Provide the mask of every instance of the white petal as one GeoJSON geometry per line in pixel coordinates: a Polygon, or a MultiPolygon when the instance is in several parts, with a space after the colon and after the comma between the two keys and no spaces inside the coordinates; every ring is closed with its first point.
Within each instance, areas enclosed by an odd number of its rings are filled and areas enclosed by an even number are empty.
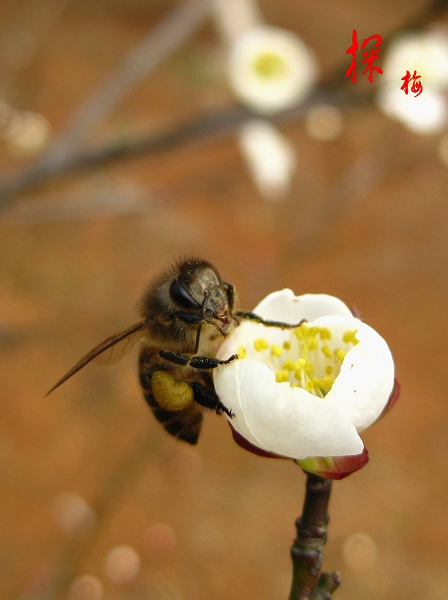
{"type": "MultiPolygon", "coordinates": [[[[241,403],[242,392],[240,388],[239,369],[230,369],[231,364],[240,364],[240,360],[236,363],[231,363],[228,365],[221,366],[214,371],[214,385],[219,397],[222,401],[236,416],[230,420],[232,425],[243,437],[254,445],[259,446],[257,439],[252,434],[246,422],[245,415],[241,403]]],[[[257,385],[257,381],[256,376],[257,370],[255,369],[248,373],[246,384],[251,387],[257,385]],[[252,376],[252,381],[249,376],[252,376]]]]}
{"type": "Polygon", "coordinates": [[[360,431],[371,425],[379,416],[385,407],[394,386],[394,365],[391,353],[385,341],[379,334],[366,324],[360,323],[356,338],[360,340],[347,354],[341,366],[341,370],[325,400],[329,404],[337,406],[355,426],[360,431]]]}
{"type": "Polygon", "coordinates": [[[215,378],[216,390],[223,402],[232,408],[238,416],[231,423],[244,437],[259,447],[278,454],[298,459],[313,456],[337,456],[358,454],[362,452],[363,444],[354,427],[337,406],[319,399],[298,387],[291,387],[288,383],[277,384],[273,373],[266,365],[249,359],[236,361],[220,369],[215,378]]]}
{"type": "Polygon", "coordinates": [[[265,319],[280,321],[293,324],[299,322],[303,319],[311,321],[323,316],[330,315],[353,316],[349,308],[340,300],[336,297],[324,294],[305,294],[300,296],[296,296],[291,289],[285,289],[270,294],[259,303],[255,308],[253,312],[265,319]]]}

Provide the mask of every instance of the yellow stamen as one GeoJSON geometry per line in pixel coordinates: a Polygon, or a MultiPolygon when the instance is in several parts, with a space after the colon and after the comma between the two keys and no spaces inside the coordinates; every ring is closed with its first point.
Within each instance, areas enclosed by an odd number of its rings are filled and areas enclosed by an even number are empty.
{"type": "Polygon", "coordinates": [[[333,384],[335,379],[333,377],[327,376],[323,376],[321,379],[322,387],[325,389],[330,390],[333,384]]]}
{"type": "Polygon", "coordinates": [[[337,359],[341,364],[344,360],[347,353],[344,350],[340,349],[336,349],[334,352],[337,359]]]}
{"type": "Polygon", "coordinates": [[[293,330],[296,337],[300,340],[304,339],[308,334],[309,336],[309,327],[304,323],[301,324],[301,325],[293,330]]]}
{"type": "Polygon", "coordinates": [[[343,335],[343,339],[344,343],[351,343],[355,346],[360,341],[355,337],[358,330],[357,329],[355,330],[350,330],[346,331],[343,335]]]}
{"type": "Polygon", "coordinates": [[[296,380],[301,381],[303,372],[302,370],[295,370],[293,376],[294,374],[295,379],[298,379],[296,380]]]}
{"type": "MultiPolygon", "coordinates": [[[[281,383],[285,382],[294,387],[299,387],[320,398],[324,398],[328,394],[340,372],[342,363],[350,349],[360,341],[356,339],[357,330],[348,330],[337,334],[336,338],[339,343],[339,347],[335,347],[336,343],[327,343],[328,340],[334,339],[332,332],[325,327],[310,326],[303,322],[300,326],[291,331],[289,340],[284,341],[282,345],[276,344],[269,344],[268,339],[261,337],[254,340],[254,347],[257,352],[268,350],[270,354],[265,354],[259,359],[264,361],[274,370],[276,382],[281,383]]],[[[245,346],[239,346],[237,355],[241,358],[248,356],[245,346]]]]}
{"type": "Polygon", "coordinates": [[[283,347],[282,349],[279,345],[273,344],[271,347],[271,356],[275,356],[279,357],[282,356],[283,352],[283,347]]]}
{"type": "Polygon", "coordinates": [[[332,358],[332,353],[328,345],[327,344],[323,344],[323,345],[321,348],[321,350],[326,357],[328,358],[332,358]]]}
{"type": "Polygon", "coordinates": [[[316,349],[318,345],[318,341],[316,337],[310,337],[307,339],[307,343],[308,349],[312,350],[316,349]]]}
{"type": "Polygon", "coordinates": [[[322,341],[326,339],[328,340],[332,339],[332,335],[329,329],[327,328],[320,328],[319,334],[322,341]]]}
{"type": "Polygon", "coordinates": [[[260,352],[269,348],[269,344],[265,338],[259,338],[255,340],[254,341],[254,347],[257,352],[260,352]]]}
{"type": "Polygon", "coordinates": [[[281,370],[277,372],[275,378],[277,383],[285,382],[289,382],[289,372],[286,370],[281,370]]]}
{"type": "Polygon", "coordinates": [[[246,348],[243,346],[239,346],[237,353],[239,358],[242,359],[246,358],[247,354],[246,348]]]}
{"type": "Polygon", "coordinates": [[[305,367],[305,372],[308,374],[310,374],[314,372],[314,364],[309,361],[307,361],[305,367]]]}
{"type": "Polygon", "coordinates": [[[295,363],[291,360],[290,359],[286,359],[283,364],[283,369],[285,369],[289,371],[293,371],[296,367],[295,363]]]}

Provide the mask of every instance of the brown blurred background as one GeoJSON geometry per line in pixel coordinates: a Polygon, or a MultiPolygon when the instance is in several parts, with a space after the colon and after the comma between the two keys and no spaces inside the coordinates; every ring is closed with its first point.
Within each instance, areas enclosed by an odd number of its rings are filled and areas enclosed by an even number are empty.
{"type": "MultiPolygon", "coordinates": [[[[289,196],[273,203],[261,198],[244,165],[232,129],[218,137],[199,136],[188,143],[42,184],[12,198],[9,208],[0,215],[0,481],[0,597],[7,599],[134,600],[287,599],[291,575],[289,551],[302,505],[305,477],[293,463],[257,458],[234,445],[225,420],[209,413],[196,449],[176,442],[157,424],[143,400],[136,378],[135,355],[105,369],[92,364],[46,399],[43,395],[68,368],[102,339],[137,320],[135,305],[150,278],[174,259],[191,253],[208,259],[238,288],[241,306],[249,310],[269,291],[290,286],[296,293],[321,292],[333,294],[361,310],[364,319],[385,337],[393,352],[403,394],[391,414],[364,435],[371,461],[362,471],[333,486],[329,543],[325,549],[324,568],[340,570],[343,582],[335,597],[341,600],[443,600],[448,598],[447,544],[448,532],[448,405],[446,399],[448,249],[447,170],[438,150],[443,135],[417,136],[381,114],[373,104],[352,102],[343,107],[343,129],[339,138],[326,142],[311,138],[301,117],[282,121],[279,126],[297,148],[298,167],[289,196]]],[[[35,111],[47,119],[54,137],[60,134],[87,97],[106,80],[143,36],[176,6],[164,0],[113,1],[3,0],[0,5],[0,96],[15,111],[35,111]]],[[[87,135],[86,146],[150,135],[211,112],[236,106],[222,73],[223,48],[215,29],[208,20],[151,74],[129,90],[128,96],[87,135]]],[[[295,30],[314,50],[327,78],[343,63],[355,27],[361,40],[375,32],[386,37],[426,6],[422,1],[261,0],[266,21],[295,30]]],[[[1,174],[5,177],[37,160],[5,139],[0,144],[1,174]]],[[[447,22],[448,13],[439,13],[438,22],[447,22]]]]}

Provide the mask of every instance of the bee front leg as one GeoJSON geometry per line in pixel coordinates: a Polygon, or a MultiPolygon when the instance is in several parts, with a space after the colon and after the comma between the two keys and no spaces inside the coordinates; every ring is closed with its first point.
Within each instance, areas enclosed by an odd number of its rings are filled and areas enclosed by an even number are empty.
{"type": "Polygon", "coordinates": [[[218,366],[228,364],[239,357],[236,353],[225,360],[220,360],[216,358],[201,356],[190,356],[170,351],[160,350],[159,355],[160,357],[173,363],[185,366],[189,366],[196,369],[203,370],[211,370],[217,368],[218,366]]]}
{"type": "Polygon", "coordinates": [[[276,327],[284,329],[293,329],[299,327],[303,323],[308,321],[303,318],[298,324],[293,324],[277,321],[270,320],[266,320],[254,313],[245,311],[236,311],[235,315],[244,319],[251,320],[268,327],[276,327]]]}

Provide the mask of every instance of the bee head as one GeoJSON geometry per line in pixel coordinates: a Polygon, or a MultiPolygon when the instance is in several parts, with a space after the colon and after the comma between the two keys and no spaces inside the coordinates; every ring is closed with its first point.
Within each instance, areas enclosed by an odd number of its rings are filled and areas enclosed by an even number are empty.
{"type": "Polygon", "coordinates": [[[228,285],[223,283],[217,271],[208,263],[201,261],[189,261],[182,264],[178,277],[172,281],[169,290],[170,298],[180,310],[175,314],[183,321],[190,324],[200,324],[206,322],[215,326],[225,336],[231,320],[231,299],[228,285]]]}

